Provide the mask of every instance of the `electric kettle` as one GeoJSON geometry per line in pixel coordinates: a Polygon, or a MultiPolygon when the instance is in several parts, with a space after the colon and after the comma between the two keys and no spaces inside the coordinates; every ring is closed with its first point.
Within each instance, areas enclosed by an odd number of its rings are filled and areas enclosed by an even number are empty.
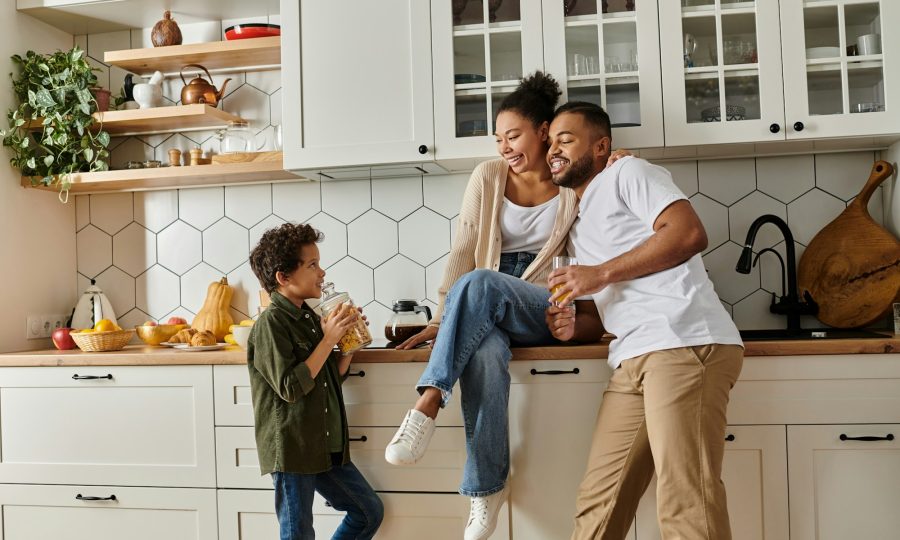
{"type": "Polygon", "coordinates": [[[109,300],[99,287],[97,287],[94,279],[91,279],[91,284],[84,292],[78,301],[74,309],[70,320],[68,326],[77,329],[92,328],[100,319],[107,319],[117,324],[116,316],[109,300]]]}

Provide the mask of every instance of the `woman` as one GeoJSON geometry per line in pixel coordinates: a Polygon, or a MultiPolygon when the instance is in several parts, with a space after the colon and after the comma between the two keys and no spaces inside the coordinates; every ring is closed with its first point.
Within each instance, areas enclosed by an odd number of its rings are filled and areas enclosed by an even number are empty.
{"type": "Polygon", "coordinates": [[[554,186],[547,161],[548,131],[560,93],[559,86],[551,76],[538,72],[522,80],[518,88],[503,100],[497,114],[495,137],[500,158],[479,164],[473,172],[464,196],[456,235],[439,292],[439,302],[435,316],[426,329],[396,347],[405,350],[437,336],[429,362],[416,387],[420,397],[385,450],[386,461],[396,465],[412,464],[422,457],[433,432],[438,409],[446,405],[455,382],[459,379],[468,455],[459,492],[473,499],[465,539],[487,538],[495,528],[497,511],[505,499],[505,485],[509,470],[508,411],[510,346],[538,346],[557,342],[545,325],[544,316],[550,294],[546,285],[552,257],[565,251],[568,231],[576,216],[577,202],[573,191],[554,186]]]}

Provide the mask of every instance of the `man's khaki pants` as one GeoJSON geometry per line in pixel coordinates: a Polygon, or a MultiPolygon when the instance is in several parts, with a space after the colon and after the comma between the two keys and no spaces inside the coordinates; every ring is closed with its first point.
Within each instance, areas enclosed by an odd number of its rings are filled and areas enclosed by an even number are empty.
{"type": "Polygon", "coordinates": [[[726,426],[726,409],[730,391],[740,373],[744,351],[740,346],[715,344],[658,351],[626,360],[614,371],[600,407],[585,475],[579,489],[573,540],[600,539],[624,539],[634,518],[639,501],[656,472],[658,517],[663,540],[729,540],[731,536],[724,485],[721,476],[726,426]]]}

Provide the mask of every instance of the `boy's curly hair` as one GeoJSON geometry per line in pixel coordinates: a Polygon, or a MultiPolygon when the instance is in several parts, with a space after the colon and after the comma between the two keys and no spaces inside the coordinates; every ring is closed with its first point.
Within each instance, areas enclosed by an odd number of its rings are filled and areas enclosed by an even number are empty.
{"type": "Polygon", "coordinates": [[[301,262],[300,251],[302,246],[322,242],[324,234],[307,224],[297,224],[287,223],[275,228],[269,229],[264,233],[256,247],[251,252],[249,260],[252,269],[264,289],[270,294],[278,288],[278,283],[276,277],[277,272],[281,272],[285,275],[289,275],[295,271],[301,262]]]}

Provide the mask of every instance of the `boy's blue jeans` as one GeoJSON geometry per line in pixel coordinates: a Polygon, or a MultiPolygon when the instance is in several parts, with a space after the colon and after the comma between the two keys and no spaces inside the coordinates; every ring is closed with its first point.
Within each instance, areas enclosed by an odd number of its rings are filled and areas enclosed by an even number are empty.
{"type": "Polygon", "coordinates": [[[315,538],[312,509],[314,493],[318,492],[337,510],[347,512],[342,522],[332,537],[333,540],[369,540],[374,536],[382,521],[384,512],[381,500],[352,462],[340,466],[340,454],[335,454],[336,464],[328,471],[318,474],[272,473],[275,495],[276,512],[279,523],[281,540],[311,540],[315,538]]]}
{"type": "Polygon", "coordinates": [[[508,402],[510,379],[508,368],[512,346],[534,346],[556,343],[545,322],[545,311],[549,305],[550,291],[499,271],[476,269],[458,279],[448,293],[438,335],[427,366],[417,384],[420,394],[427,386],[441,389],[443,396],[442,406],[446,405],[455,382],[459,379],[467,449],[467,459],[459,492],[467,497],[486,496],[501,490],[505,484],[509,470],[508,402]]]}

